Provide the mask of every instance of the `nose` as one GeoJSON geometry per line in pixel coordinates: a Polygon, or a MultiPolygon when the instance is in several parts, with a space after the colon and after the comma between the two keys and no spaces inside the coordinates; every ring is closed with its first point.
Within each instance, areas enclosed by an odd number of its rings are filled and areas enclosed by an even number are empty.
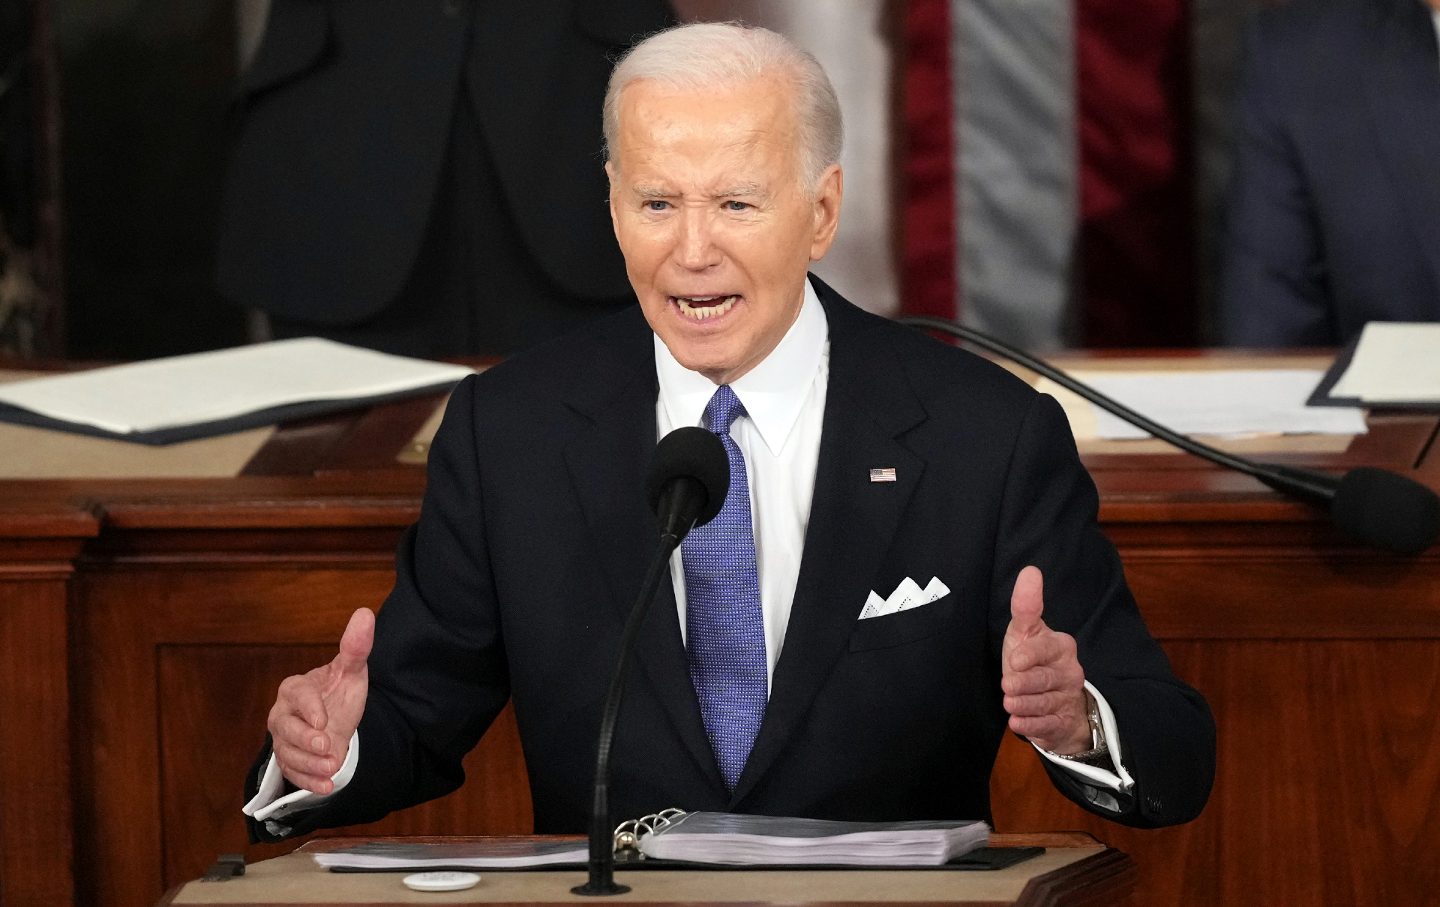
{"type": "Polygon", "coordinates": [[[712,267],[720,262],[720,251],[715,241],[710,212],[688,207],[681,216],[680,234],[676,254],[679,264],[687,270],[701,271],[712,267]]]}

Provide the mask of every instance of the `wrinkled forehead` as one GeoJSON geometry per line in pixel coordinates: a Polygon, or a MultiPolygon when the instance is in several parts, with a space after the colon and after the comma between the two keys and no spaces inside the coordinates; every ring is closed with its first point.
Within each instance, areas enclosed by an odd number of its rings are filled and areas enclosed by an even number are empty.
{"type": "Polygon", "coordinates": [[[693,156],[707,152],[761,150],[768,154],[799,159],[799,126],[791,92],[783,79],[755,79],[729,84],[699,86],[675,85],[642,79],[629,84],[620,92],[617,110],[617,142],[611,153],[616,167],[623,170],[628,163],[644,161],[659,153],[680,152],[693,156]]]}

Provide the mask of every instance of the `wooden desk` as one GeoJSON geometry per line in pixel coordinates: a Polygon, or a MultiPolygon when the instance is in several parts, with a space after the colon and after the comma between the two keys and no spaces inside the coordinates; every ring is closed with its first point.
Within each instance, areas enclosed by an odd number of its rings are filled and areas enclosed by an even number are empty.
{"type": "MultiPolygon", "coordinates": [[[[390,586],[394,543],[417,514],[423,472],[394,464],[394,455],[429,414],[429,403],[416,402],[285,428],[235,480],[15,482],[0,484],[0,837],[0,904],[150,904],[170,886],[200,875],[219,852],[244,850],[252,860],[281,855],[286,848],[244,846],[240,778],[256,748],[278,679],[329,659],[351,609],[379,603],[390,586]]],[[[1336,536],[1322,515],[1182,454],[1103,454],[1086,457],[1102,493],[1101,520],[1119,548],[1147,619],[1181,675],[1205,692],[1219,721],[1219,775],[1209,808],[1198,821],[1178,829],[1138,832],[1091,819],[1054,793],[1031,753],[1007,740],[992,784],[998,829],[1082,828],[1137,857],[1141,903],[1421,903],[1440,885],[1440,550],[1407,559],[1377,554],[1336,536]]],[[[514,724],[507,713],[472,755],[463,791],[350,834],[529,833],[531,814],[514,724]]],[[[1382,418],[1343,453],[1309,453],[1278,459],[1319,467],[1389,465],[1440,488],[1433,417],[1382,418]]]]}
{"type": "MultiPolygon", "coordinates": [[[[629,893],[597,902],[659,905],[746,904],[782,903],[788,905],[936,904],[1039,907],[1045,905],[1115,904],[1121,902],[1134,886],[1135,864],[1124,854],[1099,844],[1088,835],[1074,834],[998,836],[997,846],[1040,845],[1047,852],[1011,867],[994,871],[870,871],[678,871],[617,870],[618,879],[633,888],[629,893]]],[[[304,850],[251,865],[245,876],[224,882],[191,882],[173,889],[161,903],[162,907],[186,905],[390,904],[483,903],[562,905],[592,904],[598,900],[572,895],[569,888],[586,880],[584,871],[483,873],[480,884],[469,890],[445,894],[411,892],[401,884],[402,873],[335,874],[319,869],[304,850]]]]}

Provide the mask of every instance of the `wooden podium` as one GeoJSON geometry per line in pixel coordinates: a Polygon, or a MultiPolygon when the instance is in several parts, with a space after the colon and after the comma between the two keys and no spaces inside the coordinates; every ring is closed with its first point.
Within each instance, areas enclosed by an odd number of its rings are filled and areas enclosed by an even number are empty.
{"type": "MultiPolygon", "coordinates": [[[[282,428],[232,479],[11,480],[0,484],[0,816],[0,904],[127,906],[154,903],[169,887],[199,876],[221,852],[244,851],[251,861],[282,855],[294,847],[247,847],[240,815],[242,775],[259,744],[278,680],[329,660],[351,610],[379,604],[392,583],[394,547],[402,529],[417,517],[424,470],[398,461],[439,400],[422,399],[282,428]]],[[[1142,903],[1422,903],[1440,888],[1440,559],[1439,549],[1409,559],[1377,553],[1338,536],[1321,512],[1282,499],[1254,481],[1173,452],[1129,453],[1101,446],[1084,455],[1102,493],[1101,522],[1117,546],[1146,619],[1182,676],[1208,696],[1219,726],[1219,769],[1210,805],[1198,821],[1179,828],[1140,832],[1093,819],[1054,793],[1032,751],[1007,739],[992,782],[996,830],[1079,829],[1135,857],[1142,903]]],[[[346,835],[527,834],[532,831],[528,789],[513,721],[506,712],[470,758],[462,791],[346,835]]],[[[1337,470],[1360,465],[1387,466],[1440,489],[1440,448],[1434,416],[1382,416],[1343,449],[1274,453],[1271,460],[1337,470]]]]}
{"type": "Polygon", "coordinates": [[[760,905],[771,904],[856,907],[891,903],[1041,907],[1122,903],[1133,887],[1136,869],[1129,857],[1082,834],[995,836],[992,846],[1043,846],[1046,852],[1015,865],[992,871],[965,871],[944,869],[771,871],[726,869],[712,871],[619,869],[616,876],[633,889],[627,894],[606,898],[589,898],[571,894],[570,887],[584,881],[585,871],[482,872],[478,886],[454,893],[421,893],[408,890],[400,883],[404,873],[331,873],[317,867],[306,848],[252,865],[243,876],[220,882],[191,881],[174,889],[159,903],[164,907],[211,905],[368,905],[428,903],[474,903],[544,905],[644,904],[651,905],[760,905]]]}

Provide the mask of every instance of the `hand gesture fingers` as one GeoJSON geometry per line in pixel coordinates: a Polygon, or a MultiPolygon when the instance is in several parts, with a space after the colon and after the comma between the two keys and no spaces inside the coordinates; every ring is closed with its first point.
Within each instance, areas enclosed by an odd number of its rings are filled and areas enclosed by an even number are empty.
{"type": "Polygon", "coordinates": [[[330,777],[343,763],[351,738],[363,712],[368,688],[367,660],[373,643],[374,615],[367,609],[359,609],[352,616],[341,639],[338,654],[329,664],[286,679],[281,685],[267,722],[272,738],[274,754],[286,778],[299,787],[318,793],[329,793],[332,788],[330,777]]]}
{"type": "Polygon", "coordinates": [[[1013,636],[1016,643],[1047,629],[1043,621],[1043,575],[1037,567],[1027,566],[1018,574],[1011,598],[1011,621],[1007,631],[1006,639],[1009,643],[1013,636]]]}
{"type": "Polygon", "coordinates": [[[1026,566],[1017,577],[1011,600],[1011,618],[1002,645],[1002,678],[1003,706],[1010,715],[1009,729],[1030,739],[1042,748],[1054,752],[1078,752],[1090,747],[1090,735],[1084,686],[1084,673],[1079,663],[1075,641],[1070,635],[1052,630],[1043,621],[1043,576],[1037,567],[1026,566]]]}
{"type": "Polygon", "coordinates": [[[342,759],[332,754],[317,753],[313,743],[324,741],[323,749],[329,749],[329,736],[318,734],[308,724],[293,717],[279,719],[291,728],[287,731],[272,731],[272,750],[285,776],[298,787],[318,793],[330,793],[330,779],[342,764],[342,759]]]}
{"type": "Polygon", "coordinates": [[[1013,647],[1006,666],[1002,671],[1002,687],[1006,693],[1027,693],[1083,685],[1083,673],[1080,669],[1074,638],[1067,634],[1047,629],[1044,633],[1027,639],[1013,647]]]}

